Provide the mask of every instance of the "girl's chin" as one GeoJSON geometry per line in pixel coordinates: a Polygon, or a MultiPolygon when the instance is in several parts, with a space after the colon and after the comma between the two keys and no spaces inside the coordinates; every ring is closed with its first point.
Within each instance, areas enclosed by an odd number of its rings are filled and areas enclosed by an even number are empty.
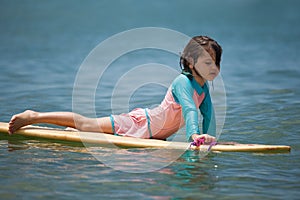
{"type": "Polygon", "coordinates": [[[205,79],[208,81],[212,81],[217,77],[215,76],[210,76],[205,79]]]}

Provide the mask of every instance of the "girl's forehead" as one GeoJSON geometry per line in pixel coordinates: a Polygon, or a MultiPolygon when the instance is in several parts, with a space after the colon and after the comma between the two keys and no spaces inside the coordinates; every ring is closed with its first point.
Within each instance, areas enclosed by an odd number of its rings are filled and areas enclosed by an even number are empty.
{"type": "Polygon", "coordinates": [[[208,57],[214,61],[216,61],[216,52],[212,49],[210,48],[208,52],[207,50],[205,55],[207,55],[207,57],[208,57]]]}
{"type": "Polygon", "coordinates": [[[201,56],[200,55],[198,59],[205,60],[203,59],[208,59],[215,60],[214,52],[212,55],[212,52],[210,52],[204,51],[201,56]]]}

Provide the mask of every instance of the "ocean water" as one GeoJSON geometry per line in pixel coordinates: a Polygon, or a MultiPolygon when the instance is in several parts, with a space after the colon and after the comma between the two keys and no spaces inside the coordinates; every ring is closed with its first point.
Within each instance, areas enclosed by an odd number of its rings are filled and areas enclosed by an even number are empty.
{"type": "MultiPolygon", "coordinates": [[[[139,156],[151,150],[97,148],[97,159],[83,145],[77,144],[27,138],[0,134],[0,195],[1,199],[155,199],[299,199],[300,191],[300,145],[299,141],[300,115],[300,59],[298,55],[300,47],[299,2],[294,0],[281,1],[277,0],[267,1],[250,0],[202,1],[193,0],[189,1],[94,1],[66,0],[62,1],[2,0],[0,6],[0,86],[2,93],[0,100],[0,121],[8,122],[12,115],[28,109],[43,111],[72,111],[74,101],[73,90],[83,62],[96,46],[116,34],[136,28],[155,27],[177,31],[188,36],[201,35],[208,35],[214,38],[222,45],[224,52],[221,65],[221,73],[226,93],[226,112],[225,123],[220,136],[220,140],[247,143],[280,144],[292,146],[292,151],[286,154],[222,153],[209,153],[206,157],[191,151],[187,151],[171,162],[165,162],[166,155],[148,158],[139,156]],[[165,166],[149,172],[139,173],[131,173],[148,164],[160,166],[161,162],[165,166]],[[118,159],[121,154],[123,159],[111,165],[101,160],[101,156],[109,159],[108,155],[113,155],[110,160],[118,159]]],[[[131,70],[148,63],[157,63],[168,66],[175,73],[179,73],[178,56],[160,49],[143,48],[121,55],[112,62],[94,91],[88,84],[79,86],[84,89],[82,94],[83,114],[89,115],[106,116],[115,111],[157,105],[163,98],[166,88],[163,82],[148,82],[139,86],[131,95],[129,100],[121,95],[112,96],[113,90],[120,79],[130,75],[131,70]],[[111,107],[111,98],[127,100],[128,106],[117,104],[115,109],[111,107]],[[85,98],[92,91],[95,95],[93,100],[85,98]]],[[[153,78],[167,78],[159,70],[151,71],[139,78],[149,80],[153,78]]],[[[115,44],[117,49],[133,45],[135,41],[125,41],[115,44]]],[[[100,59],[108,57],[115,51],[108,51],[100,59]]],[[[143,37],[148,42],[150,34],[143,37]]]]}

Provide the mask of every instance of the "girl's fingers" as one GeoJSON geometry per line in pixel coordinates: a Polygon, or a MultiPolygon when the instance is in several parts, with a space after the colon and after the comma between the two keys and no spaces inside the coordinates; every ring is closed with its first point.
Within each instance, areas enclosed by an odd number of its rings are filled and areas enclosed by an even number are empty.
{"type": "Polygon", "coordinates": [[[211,136],[207,134],[204,135],[205,139],[205,143],[211,143],[216,141],[215,137],[211,136]]]}

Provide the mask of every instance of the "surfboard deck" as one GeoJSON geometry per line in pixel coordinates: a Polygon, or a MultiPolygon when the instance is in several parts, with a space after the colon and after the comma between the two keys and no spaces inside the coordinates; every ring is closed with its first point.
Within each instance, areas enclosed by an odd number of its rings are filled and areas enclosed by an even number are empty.
{"type": "MultiPolygon", "coordinates": [[[[113,145],[130,148],[164,148],[168,149],[193,150],[206,151],[211,147],[208,145],[202,145],[199,147],[195,147],[186,142],[181,142],[165,141],[154,139],[144,139],[128,137],[124,137],[102,133],[73,131],[53,128],[36,126],[30,126],[26,126],[17,131],[12,136],[16,134],[22,135],[24,136],[65,141],[77,142],[89,144],[109,145],[113,145]]],[[[243,144],[231,142],[224,143],[220,142],[213,146],[209,149],[213,152],[250,152],[273,153],[286,153],[290,152],[291,148],[290,146],[280,145],[249,144],[243,144]]],[[[0,122],[0,132],[4,133],[8,133],[8,123],[0,122]]]]}

